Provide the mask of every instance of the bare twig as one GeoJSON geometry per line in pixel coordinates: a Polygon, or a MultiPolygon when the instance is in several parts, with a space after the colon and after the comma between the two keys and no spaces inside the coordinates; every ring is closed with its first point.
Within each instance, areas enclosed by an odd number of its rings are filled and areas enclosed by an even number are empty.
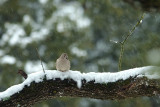
{"type": "Polygon", "coordinates": [[[18,70],[18,73],[26,79],[27,79],[28,76],[27,75],[23,70],[18,70]]]}
{"type": "Polygon", "coordinates": [[[45,73],[45,72],[42,61],[40,56],[38,52],[38,49],[36,48],[37,53],[39,58],[40,59],[42,68],[44,73],[45,73]]]}
{"type": "Polygon", "coordinates": [[[124,51],[124,47],[125,43],[127,40],[133,33],[137,26],[138,27],[140,24],[140,22],[141,24],[144,17],[144,12],[140,19],[139,21],[138,19],[138,22],[136,24],[131,30],[122,42],[120,42],[121,46],[119,60],[119,64],[118,62],[119,66],[118,64],[118,69],[120,72],[121,69],[122,59],[124,51]]]}

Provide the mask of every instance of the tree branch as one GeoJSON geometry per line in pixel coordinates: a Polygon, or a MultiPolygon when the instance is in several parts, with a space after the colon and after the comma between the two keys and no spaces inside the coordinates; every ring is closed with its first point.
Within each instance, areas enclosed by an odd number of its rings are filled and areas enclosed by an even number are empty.
{"type": "Polygon", "coordinates": [[[41,65],[44,73],[45,75],[45,72],[42,61],[40,56],[38,52],[38,49],[36,47],[37,54],[41,62],[41,65]]]}
{"type": "Polygon", "coordinates": [[[113,99],[121,99],[138,97],[143,96],[153,96],[157,94],[160,94],[160,83],[158,79],[151,80],[144,77],[138,78],[136,75],[135,77],[131,77],[125,80],[119,80],[116,82],[105,83],[103,84],[98,83],[94,83],[95,81],[86,82],[86,80],[82,79],[82,87],[77,89],[77,85],[75,81],[71,79],[66,79],[62,80],[58,78],[54,80],[43,80],[43,82],[37,83],[33,82],[29,85],[31,86],[26,86],[18,93],[16,93],[6,100],[0,101],[0,107],[17,107],[17,105],[23,106],[24,107],[28,107],[34,104],[34,103],[53,98],[60,97],[83,97],[106,100],[109,99],[115,100],[113,99]]]}
{"type": "Polygon", "coordinates": [[[121,71],[122,59],[124,51],[124,47],[125,43],[128,39],[133,33],[135,29],[139,26],[142,21],[144,17],[144,14],[143,14],[136,24],[131,30],[122,42],[120,42],[120,46],[121,46],[119,60],[118,67],[118,71],[121,71]]]}
{"type": "Polygon", "coordinates": [[[27,79],[28,76],[27,75],[23,70],[19,70],[18,73],[19,74],[26,79],[27,79]]]}

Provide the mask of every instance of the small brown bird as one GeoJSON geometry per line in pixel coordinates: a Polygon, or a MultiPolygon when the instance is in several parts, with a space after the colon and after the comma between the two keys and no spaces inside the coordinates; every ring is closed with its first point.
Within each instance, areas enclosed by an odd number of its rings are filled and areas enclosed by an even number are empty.
{"type": "Polygon", "coordinates": [[[62,54],[56,61],[56,68],[59,72],[60,71],[64,72],[70,70],[70,61],[69,61],[67,53],[62,53],[62,54]]]}

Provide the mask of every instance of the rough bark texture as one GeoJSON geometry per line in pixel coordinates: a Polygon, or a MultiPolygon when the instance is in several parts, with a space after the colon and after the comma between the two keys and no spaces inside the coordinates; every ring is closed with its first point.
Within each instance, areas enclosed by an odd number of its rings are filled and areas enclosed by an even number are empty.
{"type": "Polygon", "coordinates": [[[123,0],[126,2],[130,4],[135,7],[135,8],[140,7],[144,10],[147,11],[160,11],[160,0],[123,0]],[[138,4],[139,4],[139,5],[138,6],[138,4]]]}
{"type": "Polygon", "coordinates": [[[153,96],[159,94],[160,94],[160,84],[159,80],[150,80],[144,77],[142,78],[133,77],[135,78],[130,78],[126,80],[120,80],[116,82],[104,84],[94,83],[94,81],[88,82],[88,83],[84,80],[82,80],[82,87],[79,89],[77,86],[76,82],[71,79],[67,79],[63,80],[63,81],[58,78],[55,80],[45,80],[41,83],[37,83],[33,82],[30,86],[25,86],[25,88],[21,91],[20,92],[13,95],[8,99],[4,101],[0,101],[0,107],[17,107],[17,105],[24,107],[28,107],[34,104],[34,103],[53,98],[66,96],[69,97],[83,97],[106,100],[109,99],[115,100],[113,99],[121,99],[137,97],[144,96],[153,96]]]}

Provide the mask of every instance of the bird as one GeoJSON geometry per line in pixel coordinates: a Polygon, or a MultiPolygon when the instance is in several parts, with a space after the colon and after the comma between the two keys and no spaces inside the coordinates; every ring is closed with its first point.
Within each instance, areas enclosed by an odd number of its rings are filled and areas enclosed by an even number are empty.
{"type": "Polygon", "coordinates": [[[56,60],[56,68],[58,71],[65,72],[70,70],[70,61],[69,61],[67,53],[62,53],[60,57],[56,60]]]}

